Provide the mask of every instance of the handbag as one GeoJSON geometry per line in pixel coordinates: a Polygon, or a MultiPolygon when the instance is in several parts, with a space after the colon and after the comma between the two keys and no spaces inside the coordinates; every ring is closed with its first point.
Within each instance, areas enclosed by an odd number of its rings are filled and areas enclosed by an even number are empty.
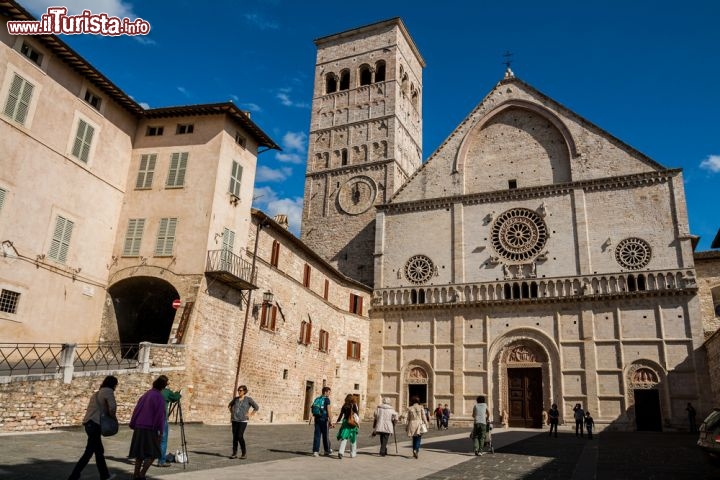
{"type": "Polygon", "coordinates": [[[102,406],[99,401],[96,392],[95,397],[96,402],[100,408],[100,423],[101,435],[106,437],[113,436],[117,434],[119,430],[119,424],[117,419],[107,414],[102,411],[102,406]]]}
{"type": "Polygon", "coordinates": [[[418,430],[419,434],[423,434],[428,432],[428,429],[426,424],[425,423],[421,423],[418,430]]]}

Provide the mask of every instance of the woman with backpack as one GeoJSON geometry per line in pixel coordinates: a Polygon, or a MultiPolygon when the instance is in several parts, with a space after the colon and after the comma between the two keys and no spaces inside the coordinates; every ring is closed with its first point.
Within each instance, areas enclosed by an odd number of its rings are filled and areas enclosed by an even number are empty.
{"type": "Polygon", "coordinates": [[[345,399],[344,405],[342,406],[338,417],[336,423],[343,421],[336,437],[340,442],[338,453],[338,458],[342,459],[344,454],[347,441],[350,440],[351,446],[350,455],[352,459],[356,456],[357,448],[357,436],[359,429],[358,423],[359,415],[359,409],[355,402],[355,398],[352,394],[348,394],[345,399]]]}

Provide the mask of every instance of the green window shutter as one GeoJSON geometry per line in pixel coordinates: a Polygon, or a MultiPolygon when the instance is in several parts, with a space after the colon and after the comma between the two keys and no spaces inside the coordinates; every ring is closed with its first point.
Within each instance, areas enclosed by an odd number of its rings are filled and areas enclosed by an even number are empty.
{"type": "Polygon", "coordinates": [[[184,184],[184,179],[187,166],[188,152],[177,152],[172,154],[168,176],[166,183],[166,187],[182,187],[184,184]]]}
{"type": "Polygon", "coordinates": [[[145,219],[130,219],[126,233],[123,251],[123,256],[138,256],[144,230],[145,219]]]}
{"type": "Polygon", "coordinates": [[[157,154],[145,154],[141,156],[140,166],[136,182],[136,189],[144,189],[151,188],[153,179],[157,156],[157,154]]]}
{"type": "Polygon", "coordinates": [[[34,89],[34,85],[30,83],[19,75],[14,74],[10,87],[4,110],[4,114],[19,123],[24,125],[29,109],[29,107],[34,89]]]}
{"type": "Polygon", "coordinates": [[[223,244],[222,246],[223,250],[232,252],[234,247],[235,232],[224,227],[223,238],[223,244]]]}
{"type": "Polygon", "coordinates": [[[72,155],[84,162],[87,163],[91,145],[94,134],[94,127],[90,126],[86,121],[80,120],[78,124],[78,127],[72,150],[72,155]]]}
{"type": "Polygon", "coordinates": [[[163,218],[161,220],[156,243],[155,254],[157,256],[166,256],[172,254],[174,245],[177,222],[177,218],[163,218]]]}
{"type": "Polygon", "coordinates": [[[242,172],[242,166],[237,162],[233,160],[232,169],[230,183],[229,188],[229,192],[234,195],[240,197],[240,191],[242,172]]]}
{"type": "Polygon", "coordinates": [[[73,222],[61,216],[57,216],[56,224],[48,255],[48,257],[62,263],[66,261],[69,248],[72,231],[74,226],[73,222]]]}

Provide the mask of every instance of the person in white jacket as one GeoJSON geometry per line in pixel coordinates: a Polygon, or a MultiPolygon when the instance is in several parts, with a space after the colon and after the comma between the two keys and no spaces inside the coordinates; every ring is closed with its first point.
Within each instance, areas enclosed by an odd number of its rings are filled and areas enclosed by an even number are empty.
{"type": "Polygon", "coordinates": [[[387,452],[387,445],[390,435],[394,433],[394,426],[399,418],[397,413],[390,404],[388,398],[383,398],[381,405],[378,406],[374,414],[373,433],[380,435],[380,456],[386,456],[387,452]]]}

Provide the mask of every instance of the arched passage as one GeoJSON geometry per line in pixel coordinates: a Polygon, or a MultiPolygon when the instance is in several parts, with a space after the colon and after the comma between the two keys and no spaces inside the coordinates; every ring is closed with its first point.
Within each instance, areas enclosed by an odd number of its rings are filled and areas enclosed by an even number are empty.
{"type": "Polygon", "coordinates": [[[108,290],[112,300],[118,325],[119,338],[121,343],[134,344],[145,341],[156,343],[167,343],[169,338],[176,311],[172,305],[173,301],[179,298],[179,293],[169,282],[155,277],[145,276],[126,278],[114,284],[108,290]]]}

